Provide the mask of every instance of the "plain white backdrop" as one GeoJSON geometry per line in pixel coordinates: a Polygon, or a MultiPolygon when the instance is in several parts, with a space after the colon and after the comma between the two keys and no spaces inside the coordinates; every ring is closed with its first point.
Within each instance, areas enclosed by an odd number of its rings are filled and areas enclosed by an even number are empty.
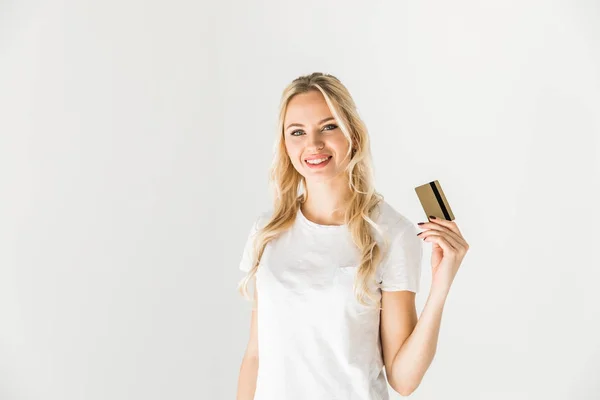
{"type": "MultiPolygon", "coordinates": [[[[419,400],[600,399],[600,290],[600,219],[600,4],[596,1],[455,1],[397,2],[321,1],[205,2],[183,1],[0,1],[0,400],[83,400],[234,399],[241,359],[248,337],[251,307],[236,292],[242,248],[254,217],[271,205],[267,173],[271,160],[279,98],[284,87],[297,76],[319,70],[337,76],[350,90],[371,133],[377,188],[394,207],[415,222],[426,220],[413,187],[438,178],[471,248],[456,277],[444,311],[437,355],[413,398],[419,400]]],[[[419,313],[429,292],[431,245],[426,243],[422,289],[417,298],[419,313]]]]}

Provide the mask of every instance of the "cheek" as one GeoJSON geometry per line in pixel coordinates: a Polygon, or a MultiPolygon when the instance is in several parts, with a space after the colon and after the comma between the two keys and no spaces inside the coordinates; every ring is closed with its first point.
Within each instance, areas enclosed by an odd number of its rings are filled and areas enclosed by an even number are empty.
{"type": "Polygon", "coordinates": [[[296,163],[296,159],[298,158],[299,154],[299,146],[294,144],[290,141],[286,141],[285,144],[286,151],[293,163],[296,163]]]}
{"type": "Polygon", "coordinates": [[[332,146],[338,154],[345,154],[349,148],[350,147],[346,139],[343,135],[340,135],[340,137],[336,138],[334,142],[333,141],[332,146]]]}

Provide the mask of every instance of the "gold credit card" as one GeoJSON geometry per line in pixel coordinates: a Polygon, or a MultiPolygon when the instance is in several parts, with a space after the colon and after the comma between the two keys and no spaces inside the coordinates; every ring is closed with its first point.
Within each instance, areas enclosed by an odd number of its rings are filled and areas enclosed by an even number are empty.
{"type": "Polygon", "coordinates": [[[435,216],[435,217],[451,221],[455,219],[453,214],[438,180],[433,181],[422,185],[415,188],[416,193],[427,216],[435,216]]]}

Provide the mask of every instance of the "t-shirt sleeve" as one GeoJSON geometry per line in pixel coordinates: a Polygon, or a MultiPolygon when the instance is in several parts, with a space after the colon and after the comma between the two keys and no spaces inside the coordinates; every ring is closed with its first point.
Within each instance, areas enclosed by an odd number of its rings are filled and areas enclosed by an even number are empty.
{"type": "Polygon", "coordinates": [[[381,286],[381,290],[388,291],[397,291],[406,290],[418,293],[420,288],[421,266],[423,255],[423,245],[422,240],[417,235],[418,231],[416,227],[410,223],[404,228],[390,239],[388,253],[384,257],[382,263],[381,286]]]}
{"type": "Polygon", "coordinates": [[[254,250],[254,241],[256,234],[258,230],[258,225],[260,217],[258,217],[253,223],[246,240],[245,246],[244,246],[239,265],[239,269],[242,271],[247,272],[251,269],[253,260],[254,250]]]}

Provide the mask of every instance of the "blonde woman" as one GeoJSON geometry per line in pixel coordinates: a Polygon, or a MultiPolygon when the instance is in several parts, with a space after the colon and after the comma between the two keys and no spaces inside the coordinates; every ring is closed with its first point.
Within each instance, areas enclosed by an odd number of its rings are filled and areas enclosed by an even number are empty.
{"type": "Polygon", "coordinates": [[[389,204],[374,189],[368,132],[347,89],[338,79],[328,74],[314,73],[296,79],[284,90],[281,101],[275,156],[270,173],[275,198],[273,208],[257,216],[251,229],[239,266],[246,274],[239,287],[240,293],[253,302],[249,340],[240,368],[237,400],[326,400],[339,399],[388,400],[387,382],[400,395],[409,395],[418,387],[435,354],[444,304],[454,277],[469,247],[455,223],[431,218],[417,227],[389,204]],[[414,295],[419,291],[423,241],[432,243],[432,286],[421,316],[417,318],[414,295]],[[248,295],[251,281],[253,299],[248,295]]]}

